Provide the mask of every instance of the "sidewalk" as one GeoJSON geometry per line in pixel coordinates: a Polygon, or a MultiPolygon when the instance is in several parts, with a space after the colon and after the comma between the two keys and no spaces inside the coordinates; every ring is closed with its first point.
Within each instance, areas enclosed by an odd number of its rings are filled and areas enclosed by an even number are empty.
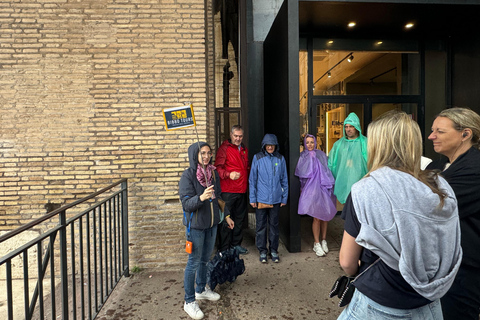
{"type": "MultiPolygon", "coordinates": [[[[280,263],[276,264],[268,260],[268,264],[261,264],[258,259],[258,252],[254,243],[254,230],[247,229],[243,243],[248,249],[250,254],[239,256],[245,260],[246,271],[233,283],[227,283],[217,286],[216,290],[222,297],[216,302],[202,300],[198,302],[205,315],[204,319],[221,319],[228,320],[247,319],[251,320],[262,319],[284,319],[291,320],[304,319],[335,320],[343,309],[338,307],[338,298],[330,299],[328,294],[336,278],[343,273],[338,262],[338,254],[343,232],[343,220],[337,215],[329,224],[327,239],[330,251],[326,257],[317,257],[313,251],[313,238],[311,234],[311,219],[302,217],[302,253],[289,253],[281,242],[279,250],[280,263]]],[[[135,319],[152,320],[191,319],[183,310],[184,297],[183,282],[183,271],[171,272],[151,272],[143,271],[121,280],[96,319],[135,319]]]]}

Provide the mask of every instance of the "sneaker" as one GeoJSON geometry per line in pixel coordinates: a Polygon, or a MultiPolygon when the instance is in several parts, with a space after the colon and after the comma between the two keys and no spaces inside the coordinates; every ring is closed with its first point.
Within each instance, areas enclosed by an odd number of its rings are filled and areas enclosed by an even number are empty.
{"type": "Polygon", "coordinates": [[[314,246],[313,250],[314,250],[317,256],[322,257],[320,256],[325,256],[325,252],[324,252],[320,243],[315,243],[314,246]]]}
{"type": "Polygon", "coordinates": [[[279,257],[277,252],[271,252],[271,256],[272,262],[277,263],[279,262],[279,257]]]}
{"type": "Polygon", "coordinates": [[[261,253],[260,256],[259,260],[260,260],[261,263],[267,263],[267,255],[265,253],[261,253]]]}
{"type": "Polygon", "coordinates": [[[197,293],[196,291],[195,296],[196,300],[205,300],[216,301],[220,299],[220,295],[218,293],[214,292],[210,289],[206,287],[202,293],[197,293]]]}
{"type": "Polygon", "coordinates": [[[321,245],[322,248],[325,253],[325,254],[329,252],[328,245],[327,247],[327,242],[326,240],[322,240],[321,245]]]}
{"type": "Polygon", "coordinates": [[[238,246],[234,246],[234,250],[235,249],[237,250],[239,254],[248,254],[248,250],[245,248],[239,245],[238,246]]]}
{"type": "Polygon", "coordinates": [[[184,311],[193,319],[203,319],[204,315],[204,314],[199,307],[197,301],[194,301],[189,303],[185,302],[184,305],[184,311]]]}

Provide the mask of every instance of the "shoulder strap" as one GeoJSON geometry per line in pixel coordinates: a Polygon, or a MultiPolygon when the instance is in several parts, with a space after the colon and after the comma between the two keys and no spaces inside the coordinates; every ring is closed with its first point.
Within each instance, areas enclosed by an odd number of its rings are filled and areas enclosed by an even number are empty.
{"type": "Polygon", "coordinates": [[[378,262],[382,259],[378,258],[376,261],[369,266],[362,272],[354,278],[351,282],[352,283],[354,282],[362,275],[372,267],[378,262]]]}

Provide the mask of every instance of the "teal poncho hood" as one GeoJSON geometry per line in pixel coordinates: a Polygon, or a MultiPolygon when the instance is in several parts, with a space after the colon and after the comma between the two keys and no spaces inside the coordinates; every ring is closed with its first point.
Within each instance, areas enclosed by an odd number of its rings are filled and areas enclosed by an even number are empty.
{"type": "Polygon", "coordinates": [[[353,113],[350,113],[344,121],[343,128],[343,137],[346,137],[345,128],[346,123],[355,127],[359,133],[360,136],[362,136],[362,133],[360,124],[360,120],[356,114],[352,112],[353,113]]]}

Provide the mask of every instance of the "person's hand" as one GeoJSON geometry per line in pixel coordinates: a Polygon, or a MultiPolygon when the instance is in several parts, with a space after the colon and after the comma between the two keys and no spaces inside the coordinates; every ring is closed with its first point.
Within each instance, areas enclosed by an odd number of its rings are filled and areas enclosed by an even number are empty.
{"type": "Polygon", "coordinates": [[[281,203],[280,207],[282,207],[286,205],[285,203],[281,203]]]}
{"type": "Polygon", "coordinates": [[[214,185],[207,187],[204,191],[202,195],[200,195],[200,199],[202,202],[206,200],[211,198],[214,191],[214,185]]]}
{"type": "Polygon", "coordinates": [[[237,172],[234,171],[230,173],[230,179],[232,180],[236,180],[240,178],[240,174],[241,173],[237,172]]]}
{"type": "Polygon", "coordinates": [[[258,207],[257,206],[257,204],[255,203],[250,203],[250,205],[254,208],[258,207]]]}
{"type": "Polygon", "coordinates": [[[229,229],[233,229],[234,227],[234,222],[230,217],[229,215],[228,217],[226,217],[225,221],[227,222],[228,226],[229,229]]]}

